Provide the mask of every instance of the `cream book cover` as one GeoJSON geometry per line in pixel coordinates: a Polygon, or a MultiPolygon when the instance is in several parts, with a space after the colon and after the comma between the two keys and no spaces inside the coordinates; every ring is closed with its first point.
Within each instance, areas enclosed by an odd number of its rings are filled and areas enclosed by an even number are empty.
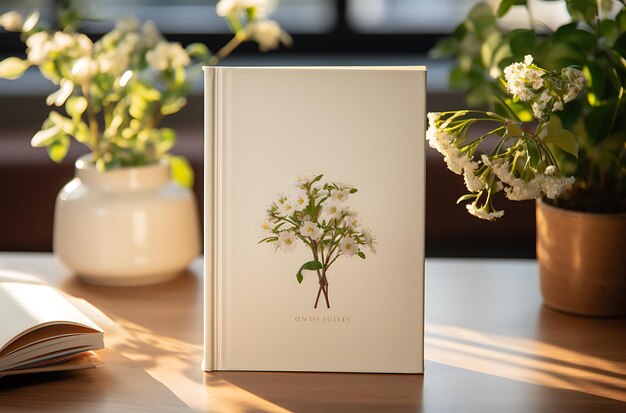
{"type": "Polygon", "coordinates": [[[205,72],[205,334],[204,370],[232,370],[423,373],[425,122],[426,72],[425,67],[206,67],[205,72]]]}

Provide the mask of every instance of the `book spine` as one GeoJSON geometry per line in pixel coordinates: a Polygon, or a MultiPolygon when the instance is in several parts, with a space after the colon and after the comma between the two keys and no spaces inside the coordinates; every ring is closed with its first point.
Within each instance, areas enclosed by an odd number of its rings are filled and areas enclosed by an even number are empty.
{"type": "Polygon", "coordinates": [[[205,178],[204,182],[204,354],[201,368],[205,371],[212,371],[217,369],[218,350],[217,333],[217,316],[218,300],[216,294],[219,290],[216,285],[218,280],[217,261],[217,250],[218,246],[217,239],[218,225],[218,195],[219,181],[218,143],[220,124],[220,104],[219,69],[214,67],[204,67],[204,74],[205,78],[204,87],[205,113],[204,118],[204,140],[205,144],[204,169],[205,178]]]}

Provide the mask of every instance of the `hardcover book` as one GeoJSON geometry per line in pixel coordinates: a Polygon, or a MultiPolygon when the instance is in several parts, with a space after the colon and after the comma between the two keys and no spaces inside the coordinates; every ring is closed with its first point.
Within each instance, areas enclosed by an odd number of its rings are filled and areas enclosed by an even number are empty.
{"type": "Polygon", "coordinates": [[[205,335],[204,370],[306,371],[346,372],[423,373],[425,113],[426,75],[425,67],[206,67],[205,74],[205,335]]]}

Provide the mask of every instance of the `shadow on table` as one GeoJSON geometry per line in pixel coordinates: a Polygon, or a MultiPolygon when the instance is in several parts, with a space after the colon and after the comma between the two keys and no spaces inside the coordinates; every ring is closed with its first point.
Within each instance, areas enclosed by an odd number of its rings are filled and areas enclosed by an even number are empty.
{"type": "Polygon", "coordinates": [[[106,287],[87,284],[74,277],[68,277],[61,288],[70,294],[83,297],[98,308],[106,309],[106,314],[116,322],[120,329],[111,334],[105,333],[106,345],[119,353],[131,358],[144,369],[156,368],[165,363],[172,363],[172,359],[177,359],[179,364],[195,364],[199,370],[201,353],[203,325],[202,320],[202,287],[201,278],[189,271],[171,281],[151,286],[131,287],[106,287]]]}
{"type": "Polygon", "coordinates": [[[207,374],[205,381],[210,387],[216,379],[225,381],[285,409],[300,412],[431,412],[435,413],[448,412],[482,413],[486,411],[498,411],[510,413],[525,412],[591,411],[584,406],[593,406],[593,411],[612,412],[624,412],[624,404],[618,401],[574,391],[531,384],[434,362],[427,361],[425,375],[312,373],[218,372],[207,374]]]}
{"type": "Polygon", "coordinates": [[[7,377],[0,379],[0,412],[14,413],[31,412],[87,412],[91,413],[108,412],[188,412],[189,408],[169,390],[143,370],[139,365],[112,351],[104,350],[99,352],[105,362],[101,368],[70,372],[60,372],[7,377]]]}

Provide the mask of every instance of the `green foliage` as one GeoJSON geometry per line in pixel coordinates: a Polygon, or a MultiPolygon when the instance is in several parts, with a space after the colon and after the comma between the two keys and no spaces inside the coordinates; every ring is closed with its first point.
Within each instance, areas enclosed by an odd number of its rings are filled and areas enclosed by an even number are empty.
{"type": "MultiPolygon", "coordinates": [[[[243,40],[257,41],[263,50],[268,49],[288,34],[282,32],[268,36],[267,29],[257,24],[256,5],[247,6],[248,19],[240,19],[240,5],[235,2],[219,2],[217,8],[227,14],[220,14],[228,21],[238,21],[236,36],[214,55],[204,44],[194,43],[184,48],[178,43],[167,41],[151,21],[142,24],[131,16],[120,19],[113,30],[94,42],[87,35],[77,32],[83,22],[91,19],[86,17],[84,5],[78,0],[63,0],[57,5],[57,17],[61,30],[50,30],[48,25],[39,22],[40,13],[36,12],[25,18],[18,12],[9,12],[1,15],[0,26],[9,31],[21,32],[21,38],[26,44],[26,61],[16,57],[9,57],[0,62],[0,78],[17,79],[31,66],[37,66],[42,75],[59,88],[46,98],[47,105],[63,108],[65,113],[52,111],[31,141],[33,147],[46,147],[52,161],[59,162],[65,158],[72,138],[91,149],[97,170],[104,171],[115,168],[147,165],[167,160],[171,166],[173,179],[185,186],[193,185],[193,171],[185,158],[169,154],[176,141],[176,133],[171,129],[158,127],[164,117],[179,112],[187,103],[191,78],[199,73],[202,65],[215,64],[232,53],[243,40]]],[[[276,22],[262,15],[264,25],[278,27],[276,22]]]]}
{"type": "Polygon", "coordinates": [[[302,271],[306,270],[313,271],[317,271],[322,269],[323,267],[322,263],[316,260],[312,260],[314,261],[309,261],[303,264],[300,268],[296,274],[296,278],[298,282],[298,283],[302,283],[303,279],[302,271]]]}
{"type": "Polygon", "coordinates": [[[626,9],[621,1],[567,0],[566,5],[572,21],[545,34],[545,27],[532,18],[532,13],[528,12],[530,28],[503,29],[498,20],[515,7],[527,9],[527,2],[523,0],[502,0],[495,11],[486,4],[477,4],[451,36],[441,40],[430,53],[436,58],[454,58],[456,63],[450,74],[449,81],[451,87],[465,92],[467,103],[474,107],[486,107],[498,114],[528,122],[532,118],[528,103],[511,101],[507,95],[505,86],[498,80],[504,68],[514,62],[524,61],[524,55],[532,55],[537,65],[548,70],[558,70],[571,66],[582,69],[587,81],[586,88],[577,100],[566,105],[563,111],[555,113],[562,123],[562,129],[550,135],[549,140],[563,150],[557,157],[560,167],[573,171],[577,181],[571,193],[571,204],[577,203],[576,198],[602,198],[610,205],[605,209],[610,210],[623,203],[626,196],[626,108],[623,91],[626,74],[626,9]],[[618,13],[608,13],[614,4],[619,4],[618,13]],[[578,161],[573,163],[571,156],[577,151],[578,161]],[[573,144],[571,134],[578,144],[573,144]]]}
{"type": "Polygon", "coordinates": [[[186,158],[179,156],[169,156],[168,159],[171,166],[171,171],[173,180],[180,184],[181,186],[186,187],[192,187],[194,180],[194,175],[193,170],[190,165],[186,158]]]}

